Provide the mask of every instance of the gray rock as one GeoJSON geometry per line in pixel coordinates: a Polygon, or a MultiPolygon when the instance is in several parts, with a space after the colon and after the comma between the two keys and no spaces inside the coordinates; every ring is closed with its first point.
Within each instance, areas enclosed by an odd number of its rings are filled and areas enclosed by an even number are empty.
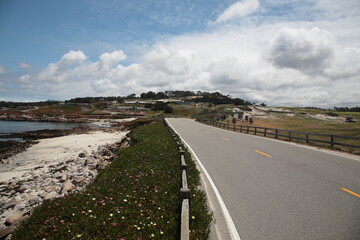
{"type": "Polygon", "coordinates": [[[47,194],[44,199],[45,200],[51,199],[59,195],[57,194],[59,193],[53,192],[51,192],[47,194]]]}
{"type": "Polygon", "coordinates": [[[63,174],[61,172],[57,172],[52,176],[55,178],[61,178],[63,174]]]}
{"type": "Polygon", "coordinates": [[[77,184],[78,184],[84,181],[86,179],[83,177],[77,177],[74,179],[74,183],[77,184]]]}
{"type": "Polygon", "coordinates": [[[68,180],[69,181],[64,182],[62,187],[62,191],[61,191],[63,194],[71,191],[74,189],[75,189],[75,187],[72,183],[72,182],[68,180]]]}
{"type": "Polygon", "coordinates": [[[15,207],[19,202],[20,204],[20,199],[16,198],[12,198],[12,199],[8,201],[8,202],[3,205],[3,208],[6,209],[15,207]]]}
{"type": "Polygon", "coordinates": [[[37,196],[34,196],[30,198],[29,201],[28,200],[30,206],[32,206],[38,204],[42,202],[42,199],[41,198],[37,196]]]}
{"type": "Polygon", "coordinates": [[[26,208],[26,204],[25,203],[21,203],[17,205],[15,209],[18,210],[22,210],[26,208]]]}
{"type": "Polygon", "coordinates": [[[6,218],[5,223],[7,226],[11,226],[12,225],[16,222],[20,220],[22,216],[18,213],[15,213],[10,216],[6,218]]]}
{"type": "Polygon", "coordinates": [[[0,239],[4,239],[15,231],[16,227],[15,226],[11,226],[6,228],[0,229],[0,239]]]}
{"type": "Polygon", "coordinates": [[[18,227],[22,221],[23,221],[30,218],[30,215],[24,215],[26,216],[22,216],[18,221],[14,223],[14,226],[18,227]]]}
{"type": "Polygon", "coordinates": [[[87,153],[88,152],[84,151],[78,154],[80,155],[77,155],[81,158],[82,158],[86,157],[87,153]]]}
{"type": "Polygon", "coordinates": [[[19,192],[23,192],[30,188],[30,186],[28,185],[22,185],[21,187],[20,185],[19,192]]]}
{"type": "Polygon", "coordinates": [[[50,192],[54,190],[54,186],[46,186],[42,188],[44,189],[43,190],[47,192],[50,192]]]}
{"type": "Polygon", "coordinates": [[[110,163],[106,161],[103,162],[100,162],[99,167],[98,165],[98,169],[103,169],[110,163]]]}
{"type": "Polygon", "coordinates": [[[10,234],[3,240],[12,240],[12,235],[14,234],[10,234]]]}

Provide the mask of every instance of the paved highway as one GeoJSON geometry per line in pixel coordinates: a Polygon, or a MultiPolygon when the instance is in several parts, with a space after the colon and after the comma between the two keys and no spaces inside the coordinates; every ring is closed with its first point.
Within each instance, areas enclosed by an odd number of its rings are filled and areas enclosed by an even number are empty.
{"type": "Polygon", "coordinates": [[[300,239],[353,240],[360,240],[360,160],[283,142],[255,136],[237,133],[212,127],[187,119],[166,119],[192,149],[204,166],[218,190],[230,214],[237,231],[242,240],[286,240],[300,239]]]}

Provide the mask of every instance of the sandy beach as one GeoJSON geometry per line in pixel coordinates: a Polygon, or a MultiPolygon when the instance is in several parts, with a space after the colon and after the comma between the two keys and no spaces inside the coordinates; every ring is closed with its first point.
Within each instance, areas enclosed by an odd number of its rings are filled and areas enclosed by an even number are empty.
{"type": "Polygon", "coordinates": [[[0,182],[8,180],[15,177],[20,177],[24,174],[30,171],[36,167],[54,164],[65,161],[72,158],[77,158],[80,153],[85,151],[89,153],[97,150],[99,146],[120,141],[126,134],[126,132],[115,132],[96,131],[86,134],[70,135],[66,136],[46,139],[39,140],[38,144],[32,146],[25,151],[9,158],[11,164],[4,164],[0,165],[0,182]]]}

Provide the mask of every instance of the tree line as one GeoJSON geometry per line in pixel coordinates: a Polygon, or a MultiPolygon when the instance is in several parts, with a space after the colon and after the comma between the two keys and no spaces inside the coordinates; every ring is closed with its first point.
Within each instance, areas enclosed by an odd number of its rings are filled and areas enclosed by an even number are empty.
{"type": "MultiPolygon", "coordinates": [[[[176,91],[154,92],[150,91],[145,93],[141,93],[138,97],[135,93],[129,95],[125,97],[119,96],[97,97],[79,97],[68,100],[65,101],[65,104],[83,103],[87,103],[89,104],[93,103],[106,101],[107,102],[112,101],[116,101],[119,103],[123,103],[125,99],[149,99],[156,100],[174,98],[185,98],[184,101],[197,103],[202,102],[211,103],[216,105],[221,104],[247,105],[253,105],[248,101],[246,101],[240,98],[233,98],[229,95],[224,95],[218,92],[186,91],[176,91]],[[186,98],[191,96],[196,98],[186,98]]],[[[60,103],[60,101],[53,100],[34,102],[10,102],[0,101],[0,107],[11,108],[15,108],[21,106],[38,106],[55,105],[60,103]]]]}

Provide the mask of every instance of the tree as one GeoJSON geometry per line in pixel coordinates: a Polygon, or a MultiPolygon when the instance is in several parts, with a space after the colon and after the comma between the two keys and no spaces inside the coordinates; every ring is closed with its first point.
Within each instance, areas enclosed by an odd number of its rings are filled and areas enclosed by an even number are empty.
{"type": "Polygon", "coordinates": [[[143,99],[154,99],[156,95],[154,92],[150,91],[146,93],[141,93],[140,98],[143,99]]]}
{"type": "Polygon", "coordinates": [[[244,100],[239,98],[235,98],[233,101],[234,105],[238,105],[236,106],[241,105],[245,105],[245,101],[244,100]]]}

